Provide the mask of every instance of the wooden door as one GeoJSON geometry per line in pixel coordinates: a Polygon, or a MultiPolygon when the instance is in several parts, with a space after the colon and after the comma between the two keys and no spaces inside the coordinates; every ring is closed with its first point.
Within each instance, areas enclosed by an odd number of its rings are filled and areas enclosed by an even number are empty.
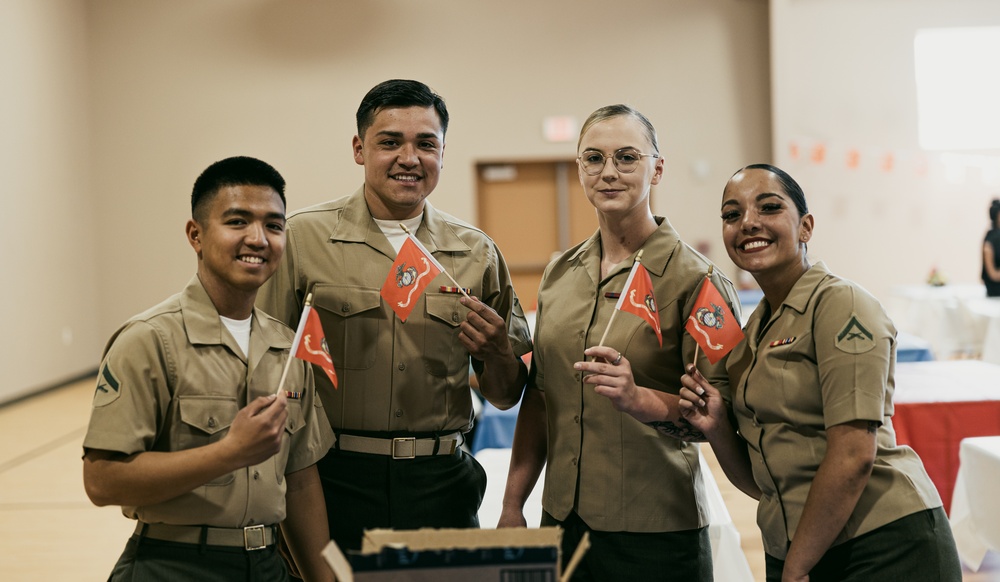
{"type": "Polygon", "coordinates": [[[505,258],[511,273],[516,291],[526,312],[535,308],[538,287],[544,268],[555,254],[565,250],[589,237],[598,228],[594,209],[587,199],[578,178],[575,160],[535,162],[479,163],[477,169],[478,225],[496,241],[505,258]]]}

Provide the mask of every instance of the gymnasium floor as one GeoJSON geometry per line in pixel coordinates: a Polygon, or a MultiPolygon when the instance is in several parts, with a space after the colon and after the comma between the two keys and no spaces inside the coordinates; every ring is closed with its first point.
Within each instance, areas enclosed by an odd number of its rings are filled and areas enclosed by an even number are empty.
{"type": "MultiPolygon", "coordinates": [[[[81,444],[86,428],[94,385],[92,380],[85,380],[0,408],[0,567],[0,578],[10,582],[61,580],[74,581],[97,581],[106,579],[134,526],[116,507],[97,508],[90,503],[83,490],[81,472],[81,444]]],[[[763,554],[759,533],[754,524],[754,501],[734,489],[724,477],[708,447],[703,447],[734,522],[741,534],[743,548],[757,580],[764,580],[763,554]]],[[[980,573],[965,573],[965,582],[1000,582],[1000,556],[991,554],[980,573]]],[[[504,479],[505,475],[490,475],[490,479],[504,479]]]]}

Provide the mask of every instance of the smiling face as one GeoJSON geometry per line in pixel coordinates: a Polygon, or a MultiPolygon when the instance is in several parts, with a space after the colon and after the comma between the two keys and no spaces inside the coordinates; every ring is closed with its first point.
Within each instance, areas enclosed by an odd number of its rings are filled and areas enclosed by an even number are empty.
{"type": "Polygon", "coordinates": [[[650,188],[661,180],[663,169],[663,158],[643,157],[638,161],[635,171],[628,173],[619,172],[611,158],[615,152],[624,148],[631,148],[643,154],[656,153],[641,122],[629,115],[621,115],[595,123],[581,136],[578,155],[583,158],[590,154],[602,154],[606,159],[602,171],[596,175],[587,174],[578,160],[578,172],[581,183],[589,200],[599,212],[606,214],[628,214],[633,211],[648,212],[650,188]]]}
{"type": "Polygon", "coordinates": [[[730,179],[724,191],[721,212],[723,224],[723,241],[730,258],[738,267],[751,273],[758,279],[776,276],[796,280],[808,267],[805,244],[811,237],[814,219],[810,213],[800,216],[794,202],[786,192],[775,174],[763,169],[747,169],[739,172],[730,179]]]}
{"type": "Polygon", "coordinates": [[[381,109],[375,114],[373,124],[365,130],[364,136],[354,136],[353,143],[355,162],[365,167],[365,197],[372,215],[377,219],[400,220],[415,217],[423,211],[424,200],[436,187],[443,164],[444,134],[440,118],[433,107],[414,106],[381,109]]]}
{"type": "Polygon", "coordinates": [[[198,256],[198,276],[222,316],[240,318],[248,316],[258,289],[275,271],[285,249],[285,207],[277,192],[267,186],[236,185],[223,187],[205,203],[205,208],[198,212],[198,219],[191,219],[187,225],[188,240],[198,256]],[[237,314],[232,311],[233,306],[239,306],[237,314]]]}

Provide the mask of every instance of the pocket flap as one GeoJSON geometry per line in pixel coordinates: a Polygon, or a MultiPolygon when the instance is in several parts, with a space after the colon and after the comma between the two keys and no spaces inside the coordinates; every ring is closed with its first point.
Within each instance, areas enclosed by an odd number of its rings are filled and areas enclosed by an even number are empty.
{"type": "Polygon", "coordinates": [[[467,309],[459,302],[459,296],[452,294],[437,294],[425,293],[426,312],[430,317],[454,327],[459,326],[466,318],[467,309]]]}
{"type": "Polygon", "coordinates": [[[379,308],[381,304],[381,297],[378,289],[371,289],[324,284],[315,284],[313,288],[313,302],[315,306],[329,313],[343,317],[350,317],[366,311],[379,308]]]}
{"type": "Polygon", "coordinates": [[[238,411],[238,406],[235,398],[212,396],[196,397],[181,397],[178,402],[180,418],[183,423],[196,428],[209,435],[214,434],[229,427],[232,423],[238,411]]]}

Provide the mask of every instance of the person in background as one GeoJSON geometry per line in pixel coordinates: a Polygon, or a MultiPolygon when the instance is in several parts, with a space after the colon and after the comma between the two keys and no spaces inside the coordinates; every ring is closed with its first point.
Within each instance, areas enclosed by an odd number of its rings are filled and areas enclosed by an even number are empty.
{"type": "Polygon", "coordinates": [[[138,523],[111,575],[110,580],[289,580],[289,575],[276,543],[279,525],[305,580],[333,580],[333,575],[319,554],[329,539],[326,521],[313,519],[314,512],[323,511],[324,501],[315,462],[329,449],[333,436],[314,389],[311,368],[289,354],[294,332],[254,307],[257,290],[275,271],[285,248],[285,181],[273,167],[255,158],[233,157],[212,164],[196,180],[191,199],[192,217],[186,225],[187,239],[197,255],[197,273],[182,292],[130,319],[109,339],[98,377],[89,426],[84,440],[83,477],[86,493],[96,505],[121,505],[124,514],[138,523]],[[292,357],[284,390],[276,394],[284,366],[292,357]]]}
{"type": "MultiPolygon", "coordinates": [[[[713,579],[706,501],[697,445],[685,441],[702,439],[679,415],[678,396],[684,365],[695,357],[695,340],[683,330],[711,262],[682,241],[667,219],[650,212],[650,189],[662,179],[664,166],[653,126],[645,116],[627,105],[612,105],[596,110],[583,125],[578,145],[579,180],[597,213],[599,228],[591,237],[562,254],[547,266],[540,286],[531,370],[518,418],[500,522],[501,527],[526,526],[522,509],[545,464],[547,468],[542,500],[542,525],[563,527],[562,560],[568,561],[582,536],[589,532],[591,547],[573,576],[575,580],[663,580],[708,581],[713,579]],[[618,316],[601,343],[638,252],[649,273],[655,297],[655,315],[662,332],[662,347],[651,324],[633,315],[618,316]]],[[[712,279],[735,313],[739,313],[735,290],[716,268],[712,279]]],[[[726,383],[724,360],[711,366],[702,354],[698,362],[720,387],[726,383]]]]}
{"type": "Polygon", "coordinates": [[[1000,297],[1000,199],[993,199],[989,211],[991,227],[986,233],[983,248],[983,263],[981,275],[988,297],[1000,297]]]}
{"type": "Polygon", "coordinates": [[[892,425],[896,330],[877,300],[857,284],[832,274],[822,262],[811,264],[806,251],[815,226],[801,188],[786,172],[767,164],[754,164],[737,171],[725,186],[721,207],[723,242],[733,263],[754,275],[765,296],[745,325],[745,338],[728,357],[731,404],[700,371],[689,365],[681,395],[682,416],[707,437],[728,477],[739,488],[759,501],[757,520],[763,536],[767,581],[851,581],[894,580],[948,582],[961,580],[961,569],[950,527],[937,492],[912,448],[897,445],[892,425]]]}
{"type": "Polygon", "coordinates": [[[364,166],[364,183],[353,195],[298,211],[288,221],[288,256],[259,295],[258,306],[286,322],[297,322],[307,293],[312,293],[339,379],[339,389],[318,373],[317,388],[338,441],[319,464],[332,538],[344,549],[359,549],[364,528],[478,527],[478,510],[486,488],[485,470],[459,446],[472,425],[473,411],[469,379],[470,361],[483,395],[500,409],[509,408],[519,401],[528,371],[518,356],[531,351],[530,334],[503,258],[495,243],[483,232],[440,211],[426,201],[439,182],[449,115],[443,99],[421,82],[391,79],[372,88],[360,103],[352,151],[357,164],[364,166]],[[404,324],[379,293],[406,236],[404,225],[473,299],[465,298],[444,273],[437,276],[419,298],[404,324]]]}

